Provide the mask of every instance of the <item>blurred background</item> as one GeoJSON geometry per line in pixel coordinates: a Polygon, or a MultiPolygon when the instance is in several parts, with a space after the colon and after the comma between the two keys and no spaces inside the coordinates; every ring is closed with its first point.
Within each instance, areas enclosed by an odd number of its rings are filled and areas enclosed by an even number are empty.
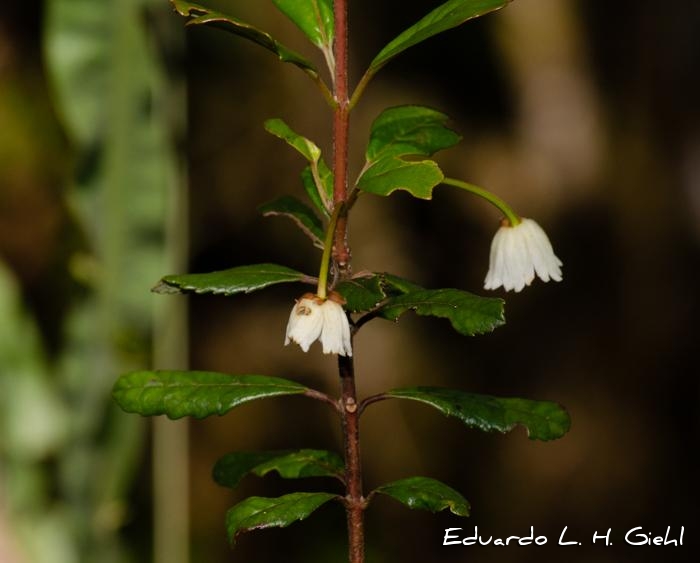
{"type": "MultiPolygon", "coordinates": [[[[261,127],[263,119],[279,116],[330,153],[330,113],[305,75],[252,44],[211,28],[186,30],[165,0],[4,0],[0,20],[0,563],[299,561],[345,561],[345,523],[341,506],[329,506],[291,528],[248,534],[231,553],[222,524],[226,509],[248,494],[268,496],[329,486],[323,481],[246,480],[236,492],[220,488],[209,478],[213,463],[229,451],[303,447],[338,449],[340,428],[325,406],[294,398],[250,403],[221,418],[201,421],[146,420],[117,411],[108,394],[119,372],[151,366],[277,375],[336,393],[334,359],[281,346],[289,309],[300,288],[288,286],[237,298],[157,296],[148,291],[166,272],[200,272],[271,260],[314,274],[320,255],[284,218],[261,219],[255,207],[283,193],[300,193],[301,159],[261,127]]],[[[530,442],[520,428],[507,435],[484,435],[416,403],[383,402],[368,409],[361,428],[366,490],[413,474],[439,478],[463,493],[473,506],[470,520],[411,511],[389,499],[378,499],[367,514],[368,561],[522,562],[695,561],[698,542],[698,327],[700,303],[700,3],[676,0],[663,8],[651,0],[516,0],[509,8],[437,37],[399,57],[375,78],[352,117],[351,177],[359,171],[370,122],[387,106],[417,102],[449,113],[465,141],[437,158],[446,174],[485,186],[543,225],[564,265],[564,280],[505,295],[508,324],[491,335],[464,339],[442,320],[405,315],[397,325],[378,320],[364,328],[355,341],[359,393],[364,396],[401,385],[445,385],[474,392],[559,401],[573,416],[572,432],[555,443],[530,442]],[[477,527],[488,536],[541,534],[550,538],[546,547],[442,547],[445,527],[477,527]],[[624,546],[624,531],[637,526],[657,536],[685,525],[684,547],[624,546]],[[564,525],[581,547],[554,546],[564,525]],[[613,546],[591,545],[591,537],[610,528],[613,546]]],[[[391,271],[431,288],[456,287],[481,293],[491,238],[501,218],[486,204],[444,186],[429,204],[406,195],[360,198],[349,229],[355,270],[391,271]]],[[[351,1],[351,83],[387,41],[440,3],[432,0],[351,1]]],[[[296,29],[268,2],[224,0],[211,4],[254,24],[322,64],[296,29]]]]}

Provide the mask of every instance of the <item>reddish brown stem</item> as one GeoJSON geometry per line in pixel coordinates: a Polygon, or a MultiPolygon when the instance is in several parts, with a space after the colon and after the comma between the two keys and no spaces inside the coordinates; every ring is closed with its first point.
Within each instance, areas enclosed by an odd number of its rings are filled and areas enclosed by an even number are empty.
{"type": "MultiPolygon", "coordinates": [[[[337,219],[332,256],[337,273],[341,279],[351,276],[350,262],[351,256],[347,238],[348,164],[349,118],[350,107],[348,85],[348,0],[334,0],[335,39],[334,46],[334,55],[336,63],[334,78],[334,95],[336,103],[333,119],[333,140],[334,206],[343,205],[343,210],[337,219]]],[[[362,479],[359,436],[359,412],[355,386],[354,369],[352,357],[338,356],[338,363],[342,394],[341,401],[342,426],[344,442],[346,489],[345,503],[348,525],[349,563],[364,563],[364,540],[363,517],[366,504],[362,490],[362,479]]]]}
{"type": "Polygon", "coordinates": [[[359,418],[360,414],[356,397],[353,360],[349,357],[339,356],[339,371],[341,380],[342,396],[342,426],[344,438],[346,493],[345,503],[347,516],[349,548],[349,563],[364,563],[364,530],[363,515],[366,504],[362,490],[362,475],[360,455],[359,430],[359,418]]]}
{"type": "MultiPolygon", "coordinates": [[[[334,52],[336,64],[334,77],[336,106],[334,110],[333,130],[334,134],[334,160],[333,164],[334,180],[334,205],[346,203],[348,191],[347,187],[349,122],[348,56],[348,46],[347,42],[348,34],[347,15],[348,11],[347,0],[334,0],[335,33],[334,52]]],[[[350,274],[350,252],[347,240],[347,213],[345,210],[338,218],[335,234],[333,256],[335,264],[341,278],[346,277],[350,274]]]]}

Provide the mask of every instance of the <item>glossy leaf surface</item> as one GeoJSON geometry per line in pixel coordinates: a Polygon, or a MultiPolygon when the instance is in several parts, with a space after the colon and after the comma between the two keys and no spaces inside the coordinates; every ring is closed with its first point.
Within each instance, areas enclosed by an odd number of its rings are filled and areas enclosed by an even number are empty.
{"type": "Polygon", "coordinates": [[[274,5],[290,19],[309,39],[314,45],[323,50],[332,48],[334,33],[334,25],[333,4],[332,0],[273,0],[274,5]]]}
{"type": "Polygon", "coordinates": [[[461,334],[469,336],[489,332],[504,323],[504,303],[502,299],[481,297],[467,292],[455,289],[447,289],[429,290],[423,289],[390,298],[381,311],[381,316],[388,319],[397,320],[401,315],[410,310],[414,310],[420,316],[433,316],[448,319],[455,330],[461,334]]]}
{"type": "Polygon", "coordinates": [[[270,133],[283,140],[295,149],[310,162],[317,162],[321,156],[321,152],[318,146],[308,139],[300,135],[294,131],[282,120],[278,118],[266,120],[264,124],[265,129],[270,133]]]}
{"type": "Polygon", "coordinates": [[[386,298],[386,294],[383,279],[381,275],[372,274],[368,276],[356,277],[342,282],[335,287],[336,291],[341,294],[346,301],[345,305],[345,309],[351,312],[359,312],[372,310],[386,298]]]}
{"type": "Polygon", "coordinates": [[[415,197],[423,199],[431,199],[433,188],[440,184],[445,177],[435,161],[426,160],[416,162],[403,160],[397,157],[387,157],[379,160],[368,169],[358,181],[358,187],[363,191],[377,195],[387,196],[397,190],[407,191],[415,197]]]}
{"type": "Polygon", "coordinates": [[[460,516],[469,516],[470,505],[461,494],[438,480],[425,477],[412,477],[390,483],[377,488],[374,492],[390,496],[412,509],[418,509],[436,512],[448,509],[454,514],[460,516]]]}
{"type": "Polygon", "coordinates": [[[461,137],[446,126],[448,118],[445,114],[424,106],[400,106],[385,110],[373,123],[366,155],[365,171],[358,180],[358,187],[364,191],[385,196],[399,189],[405,190],[417,197],[430,200],[433,188],[443,180],[444,176],[436,163],[430,160],[404,160],[404,157],[424,157],[433,155],[437,151],[450,147],[459,142],[461,137]]]}
{"type": "Polygon", "coordinates": [[[321,506],[338,496],[330,493],[292,493],[277,498],[255,497],[249,497],[229,510],[226,516],[226,524],[229,541],[234,544],[239,535],[252,530],[276,527],[286,527],[294,522],[305,519],[321,506]]]}
{"type": "Polygon", "coordinates": [[[286,195],[274,200],[259,207],[259,211],[265,216],[284,216],[289,218],[313,241],[315,246],[323,249],[323,245],[324,231],[322,222],[316,215],[312,209],[295,197],[286,195]]]}
{"type": "Polygon", "coordinates": [[[406,49],[440,33],[458,26],[467,21],[501,8],[510,2],[510,0],[449,0],[435,9],[415,24],[403,32],[383,48],[370,64],[369,72],[373,74],[388,62],[406,49]]]}
{"type": "Polygon", "coordinates": [[[458,418],[466,425],[488,431],[508,432],[518,425],[524,426],[530,439],[546,441],[562,437],[570,429],[570,416],[559,404],[548,401],[536,401],[519,398],[504,398],[467,393],[458,390],[435,387],[416,387],[392,390],[387,393],[389,397],[413,400],[425,403],[437,409],[445,415],[458,418]]]}
{"type": "Polygon", "coordinates": [[[215,372],[193,371],[139,371],[122,375],[113,387],[113,396],[121,408],[127,412],[137,413],[145,416],[166,415],[170,418],[175,419],[187,416],[202,418],[213,415],[223,415],[235,407],[252,400],[285,395],[303,394],[308,388],[295,382],[279,378],[259,375],[231,375],[215,372]]]}
{"type": "Polygon", "coordinates": [[[277,472],[282,478],[289,479],[312,477],[331,477],[344,481],[344,464],[342,458],[336,453],[323,450],[303,449],[296,451],[248,452],[236,452],[229,454],[218,460],[213,470],[213,478],[218,484],[234,489],[247,474],[252,474],[262,477],[271,472],[277,472]]]}
{"type": "Polygon", "coordinates": [[[165,276],[153,290],[158,293],[176,293],[193,292],[199,294],[212,294],[233,295],[239,293],[249,293],[275,284],[297,282],[312,283],[314,279],[307,275],[287,267],[274,264],[258,264],[235,267],[227,270],[208,273],[175,275],[165,276]]]}
{"type": "Polygon", "coordinates": [[[404,156],[409,155],[430,156],[439,151],[455,145],[461,140],[461,136],[446,126],[450,117],[438,111],[424,106],[409,105],[389,108],[383,111],[373,123],[371,128],[370,139],[366,153],[366,158],[369,163],[391,156],[404,156]]]}
{"type": "Polygon", "coordinates": [[[219,28],[252,41],[272,52],[282,61],[293,64],[315,77],[318,73],[313,64],[305,58],[277,41],[270,34],[236,18],[197,4],[183,0],[170,0],[177,13],[190,18],[186,25],[207,25],[219,28]]]}

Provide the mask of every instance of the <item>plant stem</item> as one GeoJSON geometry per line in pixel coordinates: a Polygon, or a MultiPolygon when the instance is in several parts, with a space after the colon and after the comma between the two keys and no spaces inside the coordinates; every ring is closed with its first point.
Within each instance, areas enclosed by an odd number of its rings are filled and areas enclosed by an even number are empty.
{"type": "Polygon", "coordinates": [[[364,563],[364,528],[363,515],[366,503],[362,493],[362,478],[359,437],[359,411],[356,396],[353,361],[351,357],[339,356],[338,361],[342,392],[342,427],[344,439],[346,494],[345,502],[348,528],[349,558],[349,563],[364,563]]]}
{"type": "MultiPolygon", "coordinates": [[[[333,162],[334,184],[334,206],[338,214],[337,218],[332,256],[338,273],[342,279],[350,275],[350,251],[347,240],[348,160],[349,120],[350,105],[348,87],[348,0],[334,0],[335,39],[334,44],[334,55],[336,63],[334,77],[334,92],[336,104],[333,119],[334,151],[333,162]]],[[[338,356],[338,365],[341,384],[342,428],[344,440],[346,491],[345,503],[347,516],[349,563],[364,563],[364,528],[363,517],[366,504],[362,491],[362,479],[359,436],[359,414],[355,384],[353,358],[344,356],[338,356]]]]}
{"type": "Polygon", "coordinates": [[[504,214],[512,226],[517,226],[521,221],[521,219],[506,202],[494,194],[481,187],[451,178],[444,178],[442,182],[444,184],[460,188],[484,199],[496,207],[504,214]]]}
{"type": "Polygon", "coordinates": [[[343,212],[344,208],[343,203],[337,203],[329,222],[324,243],[324,248],[321,260],[321,264],[318,278],[317,293],[318,297],[325,299],[327,295],[328,274],[330,267],[331,256],[338,217],[343,212]]]}
{"type": "MultiPolygon", "coordinates": [[[[336,105],[334,109],[333,124],[334,146],[334,159],[333,163],[334,181],[334,205],[337,206],[346,202],[347,198],[348,145],[349,131],[348,63],[348,47],[347,43],[348,31],[347,19],[348,7],[348,0],[334,0],[335,37],[334,48],[336,64],[334,80],[336,105]]],[[[350,252],[347,241],[347,211],[343,211],[338,218],[336,227],[333,257],[341,278],[347,277],[350,272],[350,252]]]]}

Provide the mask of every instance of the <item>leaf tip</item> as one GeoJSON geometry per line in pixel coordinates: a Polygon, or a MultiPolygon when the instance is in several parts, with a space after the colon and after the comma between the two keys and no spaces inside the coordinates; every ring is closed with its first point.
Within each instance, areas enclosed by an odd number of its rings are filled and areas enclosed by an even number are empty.
{"type": "Polygon", "coordinates": [[[181,293],[180,289],[176,286],[167,280],[168,277],[160,279],[158,283],[151,288],[151,292],[159,294],[177,294],[181,293]]]}

